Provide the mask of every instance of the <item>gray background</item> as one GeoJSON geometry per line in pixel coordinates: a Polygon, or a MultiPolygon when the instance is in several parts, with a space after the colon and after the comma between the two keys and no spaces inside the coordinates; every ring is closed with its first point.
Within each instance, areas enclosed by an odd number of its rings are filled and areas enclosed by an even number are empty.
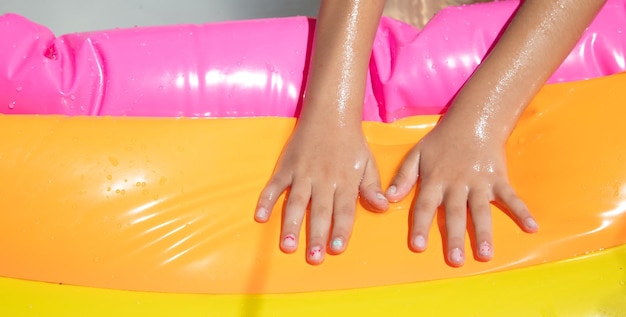
{"type": "Polygon", "coordinates": [[[137,26],[214,22],[217,21],[301,15],[314,17],[317,13],[320,0],[96,0],[0,0],[0,14],[11,12],[19,14],[37,23],[47,26],[57,35],[74,32],[99,30],[137,26]]]}

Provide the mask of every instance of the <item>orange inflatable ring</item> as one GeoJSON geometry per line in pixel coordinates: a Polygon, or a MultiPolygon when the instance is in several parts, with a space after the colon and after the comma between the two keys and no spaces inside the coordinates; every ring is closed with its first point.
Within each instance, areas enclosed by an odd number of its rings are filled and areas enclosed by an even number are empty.
{"type": "MultiPolygon", "coordinates": [[[[508,316],[622,314],[626,309],[626,202],[626,125],[622,124],[626,113],[626,73],[592,80],[546,86],[528,108],[507,144],[511,181],[541,223],[541,232],[534,235],[523,234],[502,212],[494,210],[494,238],[498,252],[492,262],[469,261],[463,268],[452,268],[444,264],[438,239],[424,254],[411,253],[406,244],[409,200],[394,204],[390,212],[375,215],[359,207],[353,239],[346,254],[330,258],[321,266],[306,265],[302,251],[292,255],[282,254],[276,246],[280,221],[277,216],[266,226],[255,223],[251,214],[257,198],[295,121],[290,118],[215,119],[34,116],[0,116],[3,137],[0,143],[0,204],[3,208],[0,230],[3,238],[0,247],[0,288],[1,308],[7,315],[161,315],[165,314],[239,316],[316,315],[327,311],[341,313],[411,315],[417,311],[433,315],[467,315],[496,316],[506,312],[508,316]]],[[[417,116],[392,123],[364,122],[364,131],[380,166],[383,179],[387,183],[404,153],[437,122],[438,116],[417,116]]],[[[435,225],[432,236],[442,236],[435,225]]]]}

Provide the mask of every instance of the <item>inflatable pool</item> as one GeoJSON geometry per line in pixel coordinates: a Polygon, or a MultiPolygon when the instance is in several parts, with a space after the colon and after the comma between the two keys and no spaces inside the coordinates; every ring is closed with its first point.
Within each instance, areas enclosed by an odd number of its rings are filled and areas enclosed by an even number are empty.
{"type": "MultiPolygon", "coordinates": [[[[445,265],[441,240],[434,239],[428,251],[416,255],[407,246],[409,200],[398,202],[385,214],[370,213],[359,205],[351,246],[343,255],[328,257],[322,266],[307,266],[303,253],[283,254],[278,249],[279,218],[261,226],[252,219],[255,203],[295,122],[314,20],[301,17],[209,24],[124,29],[54,36],[44,27],[12,14],[0,17],[0,59],[0,100],[2,136],[0,140],[0,233],[0,311],[9,316],[137,316],[268,316],[359,315],[530,316],[618,316],[626,313],[626,158],[625,91],[626,1],[610,0],[573,52],[529,106],[506,145],[511,182],[541,224],[540,234],[523,234],[506,215],[494,207],[494,239],[498,252],[491,262],[468,261],[461,269],[445,265]]],[[[509,1],[446,9],[420,31],[389,19],[382,20],[372,55],[363,128],[380,168],[383,182],[389,182],[404,153],[434,125],[450,99],[479,62],[519,3],[509,1]]],[[[441,237],[439,226],[433,226],[431,235],[441,237]]]]}

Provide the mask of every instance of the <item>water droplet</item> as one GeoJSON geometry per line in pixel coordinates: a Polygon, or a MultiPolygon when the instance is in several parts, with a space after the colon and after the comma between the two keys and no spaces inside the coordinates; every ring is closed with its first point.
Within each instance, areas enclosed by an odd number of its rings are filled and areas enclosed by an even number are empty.
{"type": "Polygon", "coordinates": [[[107,180],[112,180],[112,175],[108,174],[109,175],[106,175],[107,180]]]}
{"type": "Polygon", "coordinates": [[[135,186],[137,187],[141,187],[141,182],[136,182],[135,186]]]}
{"type": "Polygon", "coordinates": [[[73,102],[76,98],[75,95],[71,94],[70,97],[70,98],[73,102]]]}
{"type": "Polygon", "coordinates": [[[22,86],[18,86],[17,88],[16,86],[16,91],[19,92],[20,92],[24,89],[23,88],[22,86]]]}
{"type": "Polygon", "coordinates": [[[116,166],[118,166],[119,162],[117,158],[113,157],[109,157],[109,162],[110,160],[111,165],[116,166]]]}
{"type": "Polygon", "coordinates": [[[16,103],[14,100],[12,103],[11,101],[8,105],[8,108],[12,110],[13,109],[15,108],[16,103]]]}

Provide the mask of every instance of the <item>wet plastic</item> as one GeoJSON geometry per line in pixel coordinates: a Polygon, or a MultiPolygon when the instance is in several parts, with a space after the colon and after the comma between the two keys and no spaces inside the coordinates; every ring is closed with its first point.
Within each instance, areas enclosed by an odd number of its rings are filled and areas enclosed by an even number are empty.
{"type": "MultiPolygon", "coordinates": [[[[47,28],[15,15],[8,14],[0,18],[0,112],[16,114],[44,114],[221,117],[277,116],[290,117],[297,115],[314,29],[314,20],[303,17],[231,22],[201,25],[185,25],[124,29],[68,34],[56,38],[47,28]]],[[[365,102],[364,120],[389,122],[410,115],[440,113],[479,63],[518,5],[518,0],[449,8],[442,11],[421,31],[403,23],[389,19],[382,19],[374,45],[365,102]]],[[[568,58],[549,81],[554,82],[600,77],[625,70],[626,31],[626,1],[610,0],[568,58]]]]}
{"type": "Polygon", "coordinates": [[[172,316],[201,317],[212,316],[229,317],[256,316],[260,317],[295,316],[317,317],[321,315],[336,316],[387,316],[410,317],[418,315],[435,316],[526,317],[533,316],[622,316],[626,310],[625,283],[626,244],[619,247],[596,252],[573,259],[543,264],[526,268],[452,279],[367,288],[303,293],[250,295],[246,294],[215,295],[199,294],[173,294],[149,292],[137,292],[65,285],[0,278],[0,295],[1,311],[11,317],[38,316],[80,317],[85,316],[101,317],[120,316],[172,316]]]}
{"type": "MultiPolygon", "coordinates": [[[[493,209],[495,256],[491,262],[468,261],[461,269],[445,265],[441,238],[442,218],[435,222],[428,251],[416,255],[407,246],[410,198],[393,205],[387,214],[371,213],[359,206],[350,246],[345,254],[328,257],[322,266],[307,265],[303,249],[291,255],[278,251],[280,217],[274,217],[267,225],[254,222],[253,212],[258,195],[270,175],[279,154],[294,125],[295,118],[252,118],[224,119],[36,116],[0,116],[3,137],[0,143],[0,205],[4,209],[0,221],[0,259],[0,276],[47,282],[124,290],[216,294],[262,294],[343,290],[412,283],[490,273],[567,259],[626,244],[626,133],[624,101],[626,97],[626,73],[593,80],[546,86],[526,111],[506,146],[512,184],[542,225],[539,234],[524,234],[503,212],[493,209]]],[[[415,116],[390,123],[364,122],[364,133],[380,167],[383,186],[387,186],[404,154],[434,125],[439,116],[415,116]]],[[[279,214],[283,204],[278,204],[275,213],[279,214]]],[[[470,238],[466,247],[471,250],[470,238]]]]}

